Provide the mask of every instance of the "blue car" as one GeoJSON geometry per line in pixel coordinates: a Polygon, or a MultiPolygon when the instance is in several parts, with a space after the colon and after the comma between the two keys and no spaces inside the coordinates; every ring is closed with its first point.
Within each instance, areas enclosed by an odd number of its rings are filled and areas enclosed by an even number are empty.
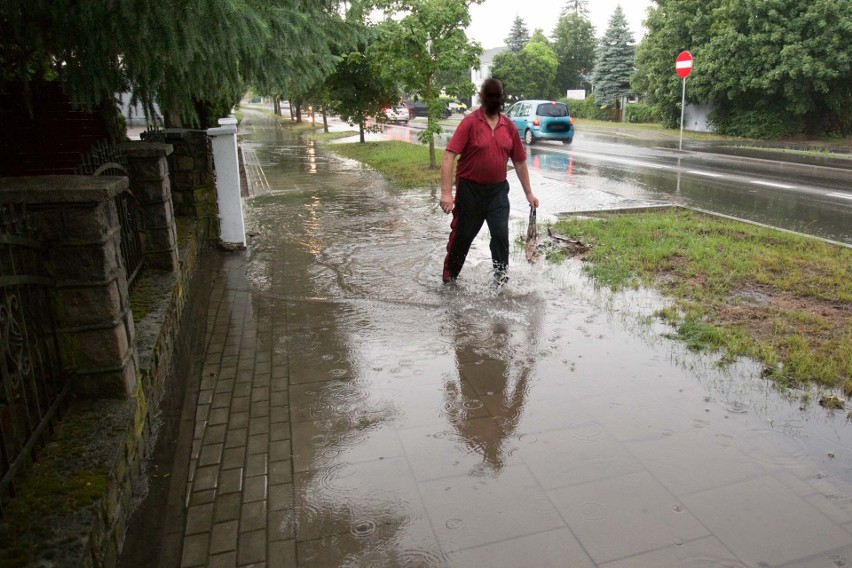
{"type": "Polygon", "coordinates": [[[543,100],[522,100],[512,105],[506,114],[515,124],[521,137],[527,145],[531,145],[540,140],[560,140],[565,144],[572,144],[574,133],[573,120],[565,103],[543,100]]]}

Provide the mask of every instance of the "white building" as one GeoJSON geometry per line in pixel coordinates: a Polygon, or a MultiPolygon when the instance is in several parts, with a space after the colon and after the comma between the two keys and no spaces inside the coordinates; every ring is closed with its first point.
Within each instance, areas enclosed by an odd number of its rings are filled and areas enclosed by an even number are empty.
{"type": "Polygon", "coordinates": [[[471,69],[471,80],[476,88],[476,93],[472,96],[471,108],[481,105],[478,95],[479,88],[485,79],[491,77],[491,69],[494,57],[498,54],[508,50],[507,46],[501,46],[491,49],[485,50],[480,57],[480,64],[478,68],[471,69]]]}

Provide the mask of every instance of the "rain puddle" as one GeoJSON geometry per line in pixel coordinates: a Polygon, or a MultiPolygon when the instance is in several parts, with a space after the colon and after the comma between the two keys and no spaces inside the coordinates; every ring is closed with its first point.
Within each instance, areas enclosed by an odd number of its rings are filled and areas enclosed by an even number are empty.
{"type": "MultiPolygon", "coordinates": [[[[745,361],[720,369],[715,355],[696,355],[662,336],[668,329],[652,317],[662,301],[647,289],[616,294],[596,288],[583,274],[580,260],[557,266],[525,263],[521,246],[513,254],[508,285],[492,287],[487,232],[484,227],[455,286],[439,281],[450,219],[439,211],[434,190],[398,190],[373,172],[254,120],[243,137],[267,181],[247,204],[247,220],[254,235],[244,265],[252,302],[272,314],[272,349],[287,357],[294,499],[290,510],[299,562],[305,566],[751,566],[852,558],[852,431],[845,416],[779,393],[760,377],[760,367],[745,361]]],[[[546,212],[552,203],[582,200],[603,205],[618,198],[597,194],[564,196],[565,186],[536,177],[536,191],[546,212]]],[[[528,211],[519,188],[513,184],[511,225],[514,236],[523,234],[528,211]]]]}

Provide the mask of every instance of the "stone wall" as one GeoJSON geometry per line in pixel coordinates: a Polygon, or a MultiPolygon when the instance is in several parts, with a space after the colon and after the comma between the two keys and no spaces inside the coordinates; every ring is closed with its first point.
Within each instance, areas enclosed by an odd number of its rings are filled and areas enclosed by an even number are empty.
{"type": "Polygon", "coordinates": [[[219,223],[213,158],[209,140],[205,130],[185,129],[164,129],[162,139],[174,149],[168,157],[169,173],[174,215],[194,217],[200,221],[201,230],[205,240],[219,240],[219,223]]]}
{"type": "Polygon", "coordinates": [[[71,370],[73,398],[48,445],[38,450],[38,459],[27,472],[0,520],[0,541],[16,545],[0,547],[0,565],[115,566],[125,537],[127,521],[145,489],[144,464],[158,433],[158,410],[178,337],[188,289],[201,251],[200,225],[192,220],[179,256],[167,161],[170,145],[136,143],[126,148],[131,179],[120,177],[60,176],[0,178],[0,203],[24,203],[46,245],[45,270],[55,282],[55,308],[64,368],[71,370]],[[146,265],[131,298],[121,252],[121,232],[116,201],[132,185],[144,213],[145,236],[143,249],[146,265]],[[147,315],[134,319],[132,307],[146,288],[147,315]]]}
{"type": "Polygon", "coordinates": [[[72,393],[87,398],[125,398],[131,396],[135,389],[137,365],[134,346],[135,330],[130,309],[127,279],[121,255],[121,235],[116,198],[128,189],[128,178],[77,176],[39,176],[35,177],[0,178],[0,202],[26,204],[48,251],[45,261],[56,288],[55,307],[63,366],[73,372],[72,393]]]}
{"type": "Polygon", "coordinates": [[[205,130],[185,129],[172,129],[164,129],[165,142],[173,146],[174,150],[169,157],[169,165],[175,213],[190,216],[195,215],[196,199],[195,192],[200,188],[212,183],[212,159],[209,155],[209,144],[205,130]]]}
{"type": "Polygon", "coordinates": [[[143,219],[144,246],[143,250],[145,266],[154,269],[170,271],[176,270],[178,266],[177,239],[168,162],[167,158],[173,153],[173,146],[166,144],[157,144],[141,142],[124,143],[121,148],[128,161],[130,189],[140,206],[143,219]]]}

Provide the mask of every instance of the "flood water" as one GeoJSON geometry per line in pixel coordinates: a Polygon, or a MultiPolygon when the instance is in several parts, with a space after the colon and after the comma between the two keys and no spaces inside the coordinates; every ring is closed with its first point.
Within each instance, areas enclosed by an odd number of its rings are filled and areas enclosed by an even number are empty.
{"type": "MultiPolygon", "coordinates": [[[[491,289],[487,229],[483,228],[456,286],[443,286],[440,277],[450,219],[437,209],[438,188],[398,190],[376,173],[311,142],[294,138],[266,119],[251,114],[241,129],[253,196],[246,201],[247,225],[253,236],[247,254],[232,256],[223,274],[225,295],[246,309],[239,325],[254,329],[257,345],[270,347],[273,359],[287,363],[293,501],[274,519],[294,536],[298,566],[621,567],[852,566],[852,429],[844,412],[830,413],[798,392],[780,393],[759,377],[759,366],[745,361],[720,369],[717,355],[695,355],[662,335],[669,330],[651,316],[663,301],[649,290],[616,294],[595,288],[576,260],[557,266],[525,263],[520,247],[513,253],[509,284],[500,290],[491,289]]],[[[603,207],[639,202],[639,197],[577,191],[567,196],[563,185],[536,178],[538,197],[557,211],[583,205],[603,207]]],[[[527,212],[520,188],[512,182],[512,231],[523,232],[527,212]]]]}

